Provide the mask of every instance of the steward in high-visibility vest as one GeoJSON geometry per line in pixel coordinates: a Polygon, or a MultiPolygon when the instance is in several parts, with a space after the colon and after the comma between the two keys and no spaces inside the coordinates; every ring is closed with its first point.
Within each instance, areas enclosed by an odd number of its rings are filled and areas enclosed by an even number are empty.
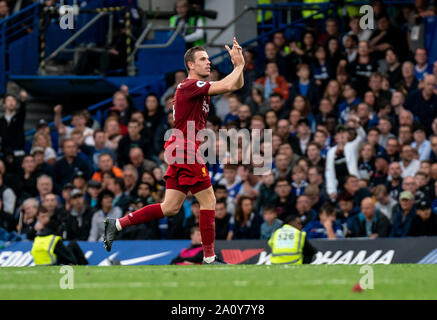
{"type": "Polygon", "coordinates": [[[323,19],[324,14],[322,13],[316,14],[322,7],[321,6],[317,6],[317,3],[326,3],[330,1],[324,0],[303,0],[303,3],[307,3],[310,4],[314,3],[315,4],[310,6],[311,7],[315,9],[304,9],[309,6],[306,6],[302,6],[302,17],[305,18],[309,17],[310,15],[315,14],[314,16],[310,17],[315,20],[318,19],[323,19]]]}
{"type": "Polygon", "coordinates": [[[50,265],[71,264],[75,265],[78,264],[85,265],[89,263],[84,256],[82,251],[75,241],[70,241],[67,247],[64,245],[61,237],[55,234],[49,226],[50,220],[50,216],[47,209],[42,206],[38,208],[37,218],[38,224],[42,225],[43,229],[37,232],[31,251],[35,265],[39,266],[50,265]]]}
{"type": "Polygon", "coordinates": [[[310,263],[316,251],[306,240],[306,233],[300,229],[302,229],[302,225],[298,216],[294,215],[285,218],[285,224],[279,229],[275,231],[269,240],[268,243],[271,248],[271,264],[295,264],[310,263]]]}
{"type": "Polygon", "coordinates": [[[35,265],[57,265],[57,256],[55,253],[55,248],[59,241],[63,242],[62,241],[61,237],[53,234],[46,235],[40,235],[35,237],[33,246],[32,247],[31,253],[34,259],[35,265]]]}
{"type": "Polygon", "coordinates": [[[183,36],[187,44],[187,49],[196,46],[204,46],[206,42],[205,30],[196,28],[198,27],[202,27],[206,25],[206,18],[197,14],[189,8],[188,2],[185,0],[178,0],[175,4],[175,10],[177,14],[172,16],[169,21],[170,27],[177,27],[179,23],[183,21],[187,24],[184,31],[183,36]]]}
{"type": "MultiPolygon", "coordinates": [[[[273,12],[270,10],[258,10],[257,17],[257,23],[261,23],[263,20],[263,14],[264,16],[264,21],[266,22],[271,20],[273,16],[273,12]]],[[[271,0],[259,0],[257,1],[258,5],[264,5],[271,4],[271,0]]]]}

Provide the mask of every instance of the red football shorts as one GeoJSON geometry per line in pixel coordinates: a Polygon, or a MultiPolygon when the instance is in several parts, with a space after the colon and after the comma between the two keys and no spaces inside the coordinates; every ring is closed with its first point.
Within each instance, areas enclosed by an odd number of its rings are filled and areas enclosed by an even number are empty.
{"type": "Polygon", "coordinates": [[[182,192],[186,194],[190,191],[193,195],[198,192],[199,192],[208,188],[212,185],[206,166],[196,163],[194,164],[181,164],[169,165],[168,169],[165,175],[166,183],[166,189],[174,189],[182,192]]]}

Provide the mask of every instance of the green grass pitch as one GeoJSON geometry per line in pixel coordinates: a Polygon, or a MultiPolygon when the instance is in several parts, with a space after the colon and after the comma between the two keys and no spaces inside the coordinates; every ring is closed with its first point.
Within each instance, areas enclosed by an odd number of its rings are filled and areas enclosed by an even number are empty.
{"type": "Polygon", "coordinates": [[[65,274],[60,273],[60,267],[50,267],[0,268],[0,299],[146,299],[203,300],[207,299],[222,300],[266,299],[270,300],[293,299],[437,299],[437,265],[377,265],[373,265],[374,289],[368,289],[361,292],[352,292],[352,288],[364,274],[360,274],[360,265],[335,265],[267,266],[245,265],[203,266],[122,266],[100,267],[92,266],[74,267],[74,290],[60,290],[60,280],[65,274]]]}

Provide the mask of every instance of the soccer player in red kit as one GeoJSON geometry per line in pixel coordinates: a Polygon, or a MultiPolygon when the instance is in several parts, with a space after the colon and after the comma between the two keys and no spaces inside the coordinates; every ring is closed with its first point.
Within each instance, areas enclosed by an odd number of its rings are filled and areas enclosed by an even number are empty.
{"type": "Polygon", "coordinates": [[[166,190],[163,202],[146,206],[119,219],[105,219],[104,245],[107,251],[111,250],[113,240],[118,232],[128,226],[143,223],[166,216],[171,216],[178,213],[189,191],[195,196],[200,205],[200,215],[199,224],[204,255],[204,264],[221,264],[217,259],[214,251],[215,229],[215,207],[216,201],[208,171],[204,163],[198,158],[193,162],[185,161],[197,154],[200,141],[191,141],[187,132],[189,122],[194,123],[195,135],[200,130],[205,129],[209,110],[210,96],[237,90],[244,86],[243,73],[244,61],[242,49],[234,36],[232,49],[225,46],[231,58],[234,68],[232,72],[222,80],[214,82],[207,81],[211,71],[209,57],[204,47],[193,47],[184,54],[184,62],[188,72],[188,78],[179,84],[175,93],[175,100],[173,110],[173,115],[175,123],[175,128],[183,132],[183,141],[173,135],[165,144],[167,160],[169,155],[168,149],[184,148],[184,159],[175,163],[170,163],[165,176],[166,180],[166,190]]]}

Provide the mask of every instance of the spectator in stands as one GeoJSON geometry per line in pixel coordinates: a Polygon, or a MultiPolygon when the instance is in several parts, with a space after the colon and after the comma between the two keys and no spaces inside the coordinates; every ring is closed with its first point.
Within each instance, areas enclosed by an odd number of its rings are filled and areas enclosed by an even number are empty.
{"type": "Polygon", "coordinates": [[[337,189],[341,189],[344,182],[344,178],[349,174],[357,176],[359,175],[358,170],[358,150],[365,134],[364,130],[360,126],[358,128],[357,119],[350,119],[355,122],[355,127],[357,131],[357,137],[351,142],[348,141],[348,134],[345,127],[341,125],[336,128],[335,138],[337,145],[328,151],[326,162],[326,175],[327,191],[331,199],[333,199],[337,193],[337,189]]]}
{"type": "Polygon", "coordinates": [[[91,179],[94,180],[102,182],[102,174],[105,172],[111,172],[113,173],[115,177],[121,178],[123,174],[123,172],[119,167],[115,166],[113,161],[111,155],[107,153],[103,153],[99,155],[98,166],[99,166],[99,170],[94,173],[91,179]]]}
{"type": "Polygon", "coordinates": [[[198,226],[193,226],[190,230],[191,243],[189,247],[185,249],[181,250],[178,256],[173,259],[170,264],[183,265],[189,265],[202,264],[203,258],[203,251],[201,243],[201,235],[200,230],[198,226]]]}
{"type": "Polygon", "coordinates": [[[315,219],[317,219],[317,213],[311,208],[311,204],[309,199],[307,195],[302,195],[298,197],[297,196],[296,205],[296,211],[301,220],[303,226],[305,227],[307,223],[315,219]]]}
{"type": "Polygon", "coordinates": [[[355,87],[352,83],[348,83],[344,85],[343,94],[344,99],[338,106],[338,114],[340,118],[342,123],[346,123],[349,119],[349,115],[351,107],[354,106],[358,105],[361,101],[361,100],[357,95],[357,91],[355,87]]]}
{"type": "Polygon", "coordinates": [[[419,153],[419,160],[422,161],[427,160],[430,158],[431,152],[431,145],[430,141],[426,139],[426,129],[423,124],[418,124],[413,127],[413,134],[414,142],[412,142],[411,146],[416,149],[419,153]]]}
{"type": "MultiPolygon", "coordinates": [[[[382,105],[385,101],[390,101],[391,97],[390,92],[383,89],[383,77],[379,72],[375,72],[370,75],[368,85],[370,89],[376,98],[375,105],[382,105]]],[[[377,110],[372,110],[375,111],[377,110]]]]}
{"type": "Polygon", "coordinates": [[[200,206],[198,201],[194,198],[193,199],[190,205],[190,209],[191,215],[187,218],[185,219],[184,224],[184,228],[185,238],[189,238],[192,227],[199,226],[200,212],[200,206]]]}
{"type": "Polygon", "coordinates": [[[363,144],[360,150],[360,156],[358,160],[358,164],[359,176],[360,179],[365,179],[369,180],[373,177],[374,171],[374,161],[373,163],[374,155],[374,150],[373,146],[369,143],[368,142],[363,144]]]}
{"type": "Polygon", "coordinates": [[[105,218],[112,218],[117,219],[122,217],[122,210],[118,207],[113,206],[114,195],[111,191],[107,190],[102,190],[99,194],[98,200],[98,204],[99,210],[94,213],[92,219],[90,233],[87,241],[103,241],[104,228],[104,224],[103,222],[105,218]]]}
{"type": "Polygon", "coordinates": [[[0,174],[0,198],[2,199],[3,207],[3,211],[9,214],[14,214],[17,197],[15,193],[12,188],[11,188],[5,184],[3,178],[3,174],[0,174]]]}
{"type": "Polygon", "coordinates": [[[250,107],[251,109],[251,113],[254,114],[258,114],[266,115],[267,110],[269,109],[269,105],[268,102],[269,100],[264,97],[264,87],[262,84],[258,84],[255,82],[252,87],[250,96],[246,97],[244,103],[250,107]]]}
{"type": "Polygon", "coordinates": [[[9,94],[5,96],[3,104],[4,114],[0,119],[0,127],[1,149],[2,153],[11,152],[17,156],[24,155],[25,140],[24,133],[24,125],[26,114],[27,91],[21,90],[19,94],[19,100],[13,95],[9,94]]]}
{"type": "Polygon", "coordinates": [[[42,205],[47,209],[49,214],[51,218],[49,223],[50,229],[58,235],[63,236],[66,227],[65,222],[65,218],[66,214],[65,210],[61,207],[61,203],[59,203],[57,199],[57,195],[52,193],[48,193],[50,194],[46,194],[42,200],[42,205]]]}
{"type": "Polygon", "coordinates": [[[22,198],[34,197],[38,195],[38,192],[36,186],[37,178],[41,173],[36,170],[36,165],[34,157],[31,155],[27,155],[23,158],[22,167],[23,171],[19,183],[19,189],[17,189],[17,192],[20,196],[22,198]]]}
{"type": "Polygon", "coordinates": [[[32,149],[33,150],[38,147],[43,149],[44,155],[44,162],[46,162],[51,166],[55,165],[56,159],[56,152],[51,146],[51,139],[50,135],[48,135],[43,131],[37,131],[34,136],[33,138],[33,142],[32,149]]]}
{"type": "Polygon", "coordinates": [[[383,185],[380,185],[376,186],[373,192],[373,196],[374,196],[376,201],[375,206],[375,208],[386,216],[389,220],[391,223],[393,220],[393,215],[392,217],[393,210],[397,204],[398,202],[394,200],[394,199],[390,197],[386,187],[383,185]]]}
{"type": "Polygon", "coordinates": [[[68,139],[72,137],[71,136],[74,130],[78,130],[78,131],[82,132],[82,137],[79,146],[83,144],[90,146],[94,146],[93,131],[92,129],[86,126],[87,119],[82,110],[76,112],[72,115],[71,122],[71,126],[65,126],[62,122],[62,112],[63,108],[61,104],[54,107],[55,118],[54,116],[55,126],[60,134],[58,135],[64,139],[68,139]]]}
{"type": "Polygon", "coordinates": [[[414,159],[414,156],[413,147],[407,144],[406,144],[402,146],[400,155],[401,159],[400,163],[402,171],[402,178],[404,178],[408,176],[413,176],[417,173],[420,168],[420,161],[416,159],[414,159]]]}
{"type": "Polygon", "coordinates": [[[287,81],[284,77],[279,74],[278,69],[278,65],[274,62],[267,62],[265,70],[265,77],[259,78],[255,82],[264,86],[264,97],[267,99],[273,93],[279,93],[286,100],[289,96],[289,90],[287,81]]]}
{"type": "Polygon", "coordinates": [[[411,126],[409,125],[401,125],[399,128],[398,133],[398,137],[399,143],[401,146],[401,150],[402,148],[402,146],[411,144],[413,140],[412,141],[413,136],[411,126]]]}
{"type": "Polygon", "coordinates": [[[389,221],[387,217],[375,209],[375,205],[373,201],[369,196],[361,201],[361,211],[358,215],[354,216],[350,224],[352,237],[368,237],[372,239],[389,236],[391,226],[389,221]]]}
{"type": "Polygon", "coordinates": [[[267,42],[264,47],[265,59],[261,67],[258,72],[258,77],[260,77],[264,74],[265,74],[267,67],[268,64],[272,62],[276,64],[277,68],[277,69],[282,77],[286,77],[288,75],[287,68],[287,63],[285,59],[279,54],[279,50],[273,42],[267,42]]]}
{"type": "Polygon", "coordinates": [[[376,62],[370,55],[370,49],[368,41],[360,41],[358,45],[358,56],[356,60],[347,66],[349,68],[348,72],[351,76],[352,81],[356,81],[361,94],[362,94],[367,86],[368,80],[371,74],[377,71],[378,67],[376,62]]]}
{"type": "Polygon", "coordinates": [[[416,216],[412,219],[410,227],[408,232],[408,236],[437,236],[437,215],[431,212],[431,204],[429,200],[425,200],[416,205],[416,216]]]}
{"type": "Polygon", "coordinates": [[[427,130],[427,134],[431,134],[431,125],[434,118],[437,117],[437,96],[434,92],[437,82],[436,78],[433,74],[424,76],[424,86],[422,90],[414,91],[407,99],[405,103],[405,108],[411,111],[414,115],[418,117],[421,123],[425,126],[427,130]]]}
{"type": "Polygon", "coordinates": [[[391,133],[392,125],[390,118],[388,116],[384,116],[384,117],[379,118],[378,126],[377,127],[379,130],[379,139],[378,143],[381,147],[385,149],[387,146],[387,142],[389,138],[394,138],[396,141],[395,135],[391,133]]]}
{"type": "Polygon", "coordinates": [[[133,165],[137,170],[139,176],[142,176],[144,172],[152,170],[156,167],[157,167],[156,163],[150,160],[144,158],[144,154],[141,148],[137,147],[132,147],[134,148],[131,148],[128,155],[129,155],[129,163],[133,165]]]}
{"type": "Polygon", "coordinates": [[[130,100],[129,94],[126,90],[120,90],[115,92],[113,96],[112,105],[104,116],[106,117],[114,112],[120,115],[120,124],[127,125],[132,113],[135,109],[132,102],[130,100]]]}
{"type": "Polygon", "coordinates": [[[223,125],[228,125],[226,124],[230,121],[237,121],[238,119],[238,111],[241,105],[241,101],[240,100],[236,94],[231,94],[228,96],[229,106],[229,112],[224,116],[223,125]]]}
{"type": "Polygon", "coordinates": [[[318,220],[314,219],[306,224],[303,230],[307,233],[307,239],[322,238],[333,239],[344,238],[342,226],[336,222],[336,212],[335,207],[328,203],[326,203],[321,207],[318,220]]]}
{"type": "Polygon", "coordinates": [[[399,30],[390,24],[389,18],[385,15],[381,15],[377,21],[377,29],[373,31],[369,41],[370,48],[375,59],[379,60],[383,59],[386,51],[388,49],[395,46],[402,52],[402,56],[404,56],[407,49],[401,35],[399,30]]]}
{"type": "Polygon", "coordinates": [[[410,61],[405,61],[402,65],[402,77],[401,81],[395,86],[405,95],[403,96],[407,96],[409,92],[412,92],[418,88],[419,81],[415,78],[414,71],[414,64],[410,61]]]}
{"type": "Polygon", "coordinates": [[[121,133],[121,125],[118,118],[114,116],[111,116],[106,119],[104,127],[105,134],[107,139],[105,146],[115,151],[118,147],[119,142],[122,138],[123,137],[121,133]]]}
{"type": "Polygon", "coordinates": [[[86,202],[89,207],[93,209],[97,208],[98,204],[98,196],[101,190],[102,190],[102,186],[101,182],[94,180],[90,180],[87,185],[87,192],[85,195],[86,202]]]}
{"type": "Polygon", "coordinates": [[[144,126],[145,130],[145,134],[143,137],[147,140],[148,137],[153,135],[156,131],[159,125],[166,119],[166,115],[163,110],[163,107],[159,103],[158,96],[154,93],[150,93],[145,100],[144,126]]]}
{"type": "MultiPolygon", "coordinates": [[[[128,134],[123,137],[120,141],[118,145],[117,152],[117,158],[119,166],[123,166],[129,163],[129,153],[132,148],[137,147],[141,148],[143,150],[148,150],[148,143],[140,133],[141,129],[141,124],[134,120],[130,120],[128,124],[128,134]]],[[[150,132],[156,132],[155,130],[150,132]]]]}
{"type": "Polygon", "coordinates": [[[215,212],[215,232],[217,240],[232,240],[233,234],[233,218],[231,214],[227,210],[227,203],[225,199],[217,200],[215,212]]]}
{"type": "Polygon", "coordinates": [[[414,59],[415,59],[416,64],[414,68],[414,75],[416,79],[420,82],[423,81],[426,75],[431,75],[433,72],[433,66],[429,64],[428,63],[428,58],[426,49],[422,47],[418,47],[415,51],[414,59]]]}
{"type": "Polygon", "coordinates": [[[201,46],[205,44],[205,40],[206,34],[204,29],[202,29],[206,24],[206,18],[198,14],[195,10],[189,10],[191,9],[187,0],[176,0],[175,7],[176,15],[171,16],[169,23],[170,27],[176,27],[183,23],[187,25],[183,30],[183,36],[186,43],[186,49],[196,46],[201,46]]]}
{"type": "Polygon", "coordinates": [[[169,96],[174,95],[175,92],[178,85],[187,78],[187,75],[185,70],[176,70],[174,73],[174,81],[172,85],[168,87],[164,93],[162,95],[160,99],[160,104],[163,106],[167,105],[166,104],[166,100],[169,96]]]}
{"type": "Polygon", "coordinates": [[[310,78],[310,67],[306,64],[299,64],[297,67],[297,72],[298,80],[294,82],[291,88],[290,96],[286,104],[290,110],[293,103],[294,99],[297,95],[301,95],[307,99],[310,103],[313,110],[318,110],[314,108],[318,105],[319,99],[319,90],[314,80],[310,78]]]}
{"type": "Polygon", "coordinates": [[[78,189],[73,189],[71,193],[71,210],[67,212],[66,219],[66,240],[80,240],[85,241],[88,239],[89,233],[91,226],[91,222],[93,211],[85,202],[84,195],[82,191],[78,189]]]}
{"type": "Polygon", "coordinates": [[[295,166],[292,170],[292,184],[291,182],[292,188],[292,193],[297,197],[304,194],[306,186],[309,184],[306,180],[307,175],[305,169],[299,166],[295,166]]]}
{"type": "Polygon", "coordinates": [[[125,188],[124,189],[125,194],[129,195],[132,199],[135,199],[137,191],[137,184],[139,176],[138,171],[133,165],[129,164],[123,167],[123,179],[125,188]]]}
{"type": "Polygon", "coordinates": [[[393,88],[402,80],[402,69],[398,54],[397,53],[394,48],[396,46],[392,47],[391,47],[385,51],[385,61],[387,69],[385,73],[388,76],[390,87],[393,88]]]}
{"type": "Polygon", "coordinates": [[[34,198],[27,198],[23,203],[21,207],[18,211],[19,211],[19,219],[16,228],[17,232],[21,235],[26,239],[32,240],[32,236],[34,236],[34,227],[36,222],[36,218],[39,206],[38,200],[34,198]]]}
{"type": "Polygon", "coordinates": [[[98,169],[98,160],[100,155],[104,153],[106,153],[110,154],[114,162],[116,162],[116,157],[114,151],[110,148],[106,146],[107,141],[107,137],[104,131],[99,129],[94,131],[93,136],[95,144],[93,148],[91,148],[91,151],[90,156],[92,159],[93,167],[93,171],[99,170],[98,169]]]}
{"type": "Polygon", "coordinates": [[[240,100],[244,102],[251,95],[252,89],[257,77],[257,73],[256,73],[254,64],[256,55],[254,50],[248,49],[249,50],[244,50],[243,54],[245,61],[243,72],[243,76],[245,85],[240,89],[234,92],[239,96],[240,100]]]}
{"type": "Polygon", "coordinates": [[[5,19],[9,16],[10,12],[10,10],[8,4],[6,0],[2,1],[0,1],[0,20],[5,19]]]}
{"type": "Polygon", "coordinates": [[[108,185],[108,189],[114,194],[113,206],[118,207],[122,210],[123,214],[128,212],[130,203],[131,205],[132,200],[130,196],[124,193],[125,188],[123,179],[118,177],[111,180],[113,181],[108,185]]]}
{"type": "Polygon", "coordinates": [[[277,218],[277,213],[274,207],[272,206],[265,206],[262,211],[263,215],[264,222],[261,224],[260,231],[260,239],[266,240],[270,239],[271,235],[278,229],[282,226],[282,221],[277,218]]]}
{"type": "Polygon", "coordinates": [[[415,203],[414,199],[414,195],[409,191],[404,191],[400,194],[399,201],[399,205],[395,209],[393,213],[393,227],[390,234],[391,237],[405,237],[408,235],[413,218],[416,216],[416,209],[414,203],[415,203]]]}
{"type": "Polygon", "coordinates": [[[260,227],[263,221],[262,217],[257,213],[254,212],[253,201],[252,199],[246,196],[241,196],[237,203],[235,215],[235,221],[233,231],[233,239],[259,239],[260,235],[260,227]]]}

